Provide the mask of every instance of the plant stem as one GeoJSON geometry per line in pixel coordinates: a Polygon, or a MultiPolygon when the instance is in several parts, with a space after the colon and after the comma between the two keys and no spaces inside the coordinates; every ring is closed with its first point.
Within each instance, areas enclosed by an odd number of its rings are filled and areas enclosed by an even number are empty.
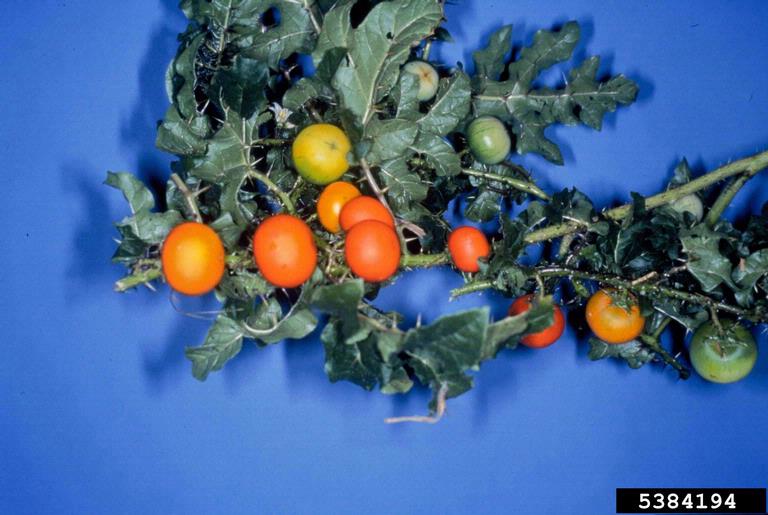
{"type": "MultiPolygon", "coordinates": [[[[537,274],[543,278],[552,277],[567,277],[586,280],[593,280],[603,284],[634,292],[640,295],[648,297],[657,297],[662,296],[689,302],[706,307],[712,310],[726,312],[749,320],[756,323],[768,322],[768,315],[760,311],[756,312],[749,311],[735,306],[716,301],[704,295],[678,290],[672,288],[650,283],[641,283],[635,284],[631,281],[613,275],[586,272],[564,267],[550,266],[552,267],[532,268],[526,270],[529,276],[533,278],[537,274]]],[[[493,284],[491,280],[484,280],[470,282],[461,287],[451,291],[451,296],[454,297],[491,288],[493,284]]]]}
{"type": "Polygon", "coordinates": [[[401,266],[414,268],[418,267],[423,268],[448,264],[450,259],[447,253],[440,253],[438,254],[424,254],[404,255],[401,260],[401,266]]]}
{"type": "Polygon", "coordinates": [[[195,198],[195,194],[191,192],[186,184],[177,173],[172,173],[170,178],[177,188],[182,193],[191,213],[197,223],[202,223],[203,219],[195,198]]]}
{"type": "MultiPolygon", "coordinates": [[[[706,174],[679,187],[652,196],[645,199],[646,209],[652,209],[672,202],[689,194],[699,191],[727,178],[744,173],[752,176],[768,168],[768,150],[749,157],[731,163],[706,174]]],[[[546,227],[530,233],[524,238],[527,243],[533,243],[550,240],[564,235],[584,229],[584,224],[578,224],[571,222],[567,222],[546,227]]],[[[608,219],[617,220],[624,218],[631,212],[632,204],[627,204],[606,211],[602,214],[608,219]]]]}
{"type": "Polygon", "coordinates": [[[705,221],[708,226],[714,226],[720,218],[723,213],[738,192],[758,171],[751,170],[733,179],[731,183],[722,191],[710,209],[706,217],[705,221]]]}
{"type": "Polygon", "coordinates": [[[248,173],[248,175],[263,183],[264,185],[278,197],[288,212],[295,215],[295,207],[290,197],[264,174],[252,169],[248,173]]]}
{"type": "Polygon", "coordinates": [[[533,183],[518,179],[472,169],[462,169],[463,174],[482,178],[493,181],[504,183],[515,189],[525,192],[546,201],[550,201],[550,198],[546,193],[533,183]]]}
{"type": "Polygon", "coordinates": [[[662,358],[665,363],[673,367],[677,371],[680,378],[684,380],[690,378],[690,370],[682,364],[665,349],[661,345],[657,337],[650,335],[642,334],[640,338],[642,342],[662,358]]]}
{"type": "Polygon", "coordinates": [[[159,260],[152,260],[143,269],[117,281],[114,286],[114,290],[118,292],[124,292],[139,285],[147,283],[160,278],[162,275],[162,271],[160,265],[159,260]]]}
{"type": "Polygon", "coordinates": [[[292,140],[288,139],[276,138],[264,138],[254,141],[253,144],[255,146],[285,146],[290,144],[292,140]]]}
{"type": "MultiPolygon", "coordinates": [[[[361,158],[360,161],[360,166],[364,173],[364,176],[377,198],[387,209],[394,220],[396,219],[394,213],[389,205],[383,190],[379,186],[374,177],[369,164],[365,158],[361,158]]],[[[398,220],[399,224],[403,227],[407,228],[416,235],[420,237],[424,236],[426,233],[421,227],[411,222],[403,220],[398,220]]]]}

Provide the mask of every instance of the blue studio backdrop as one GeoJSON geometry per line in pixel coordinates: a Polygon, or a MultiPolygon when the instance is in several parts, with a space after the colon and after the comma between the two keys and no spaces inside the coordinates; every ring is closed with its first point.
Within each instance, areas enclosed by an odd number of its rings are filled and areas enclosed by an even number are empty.
{"type": "MultiPolygon", "coordinates": [[[[768,339],[763,328],[755,331],[763,352],[752,375],[741,383],[720,387],[696,377],[682,383],[671,370],[653,364],[635,372],[619,362],[588,362],[586,341],[570,326],[561,342],[543,351],[507,351],[481,369],[473,391],[450,402],[446,417],[438,425],[384,425],[384,417],[424,412],[429,395],[426,389],[395,397],[367,392],[349,383],[330,384],[323,373],[323,351],[317,335],[263,349],[248,345],[225,369],[201,383],[193,379],[182,348],[202,342],[208,322],[187,318],[171,308],[167,288],[116,295],[111,286],[124,270],[109,261],[114,248],[112,223],[128,213],[120,193],[101,185],[107,170],[129,170],[154,183],[167,179],[170,157],[154,149],[155,123],[165,113],[164,72],[186,23],[173,0],[98,2],[83,0],[42,0],[4,9],[0,22],[1,87],[0,285],[0,514],[269,513],[546,513],[613,514],[616,486],[768,486],[768,339]]],[[[556,167],[537,157],[520,158],[549,192],[575,184],[602,206],[627,201],[630,190],[649,195],[663,188],[675,163],[685,155],[698,173],[768,146],[768,2],[705,1],[653,2],[460,0],[447,6],[447,27],[457,41],[436,47],[434,58],[471,67],[471,54],[501,24],[513,23],[516,46],[530,41],[535,30],[577,19],[584,31],[576,56],[602,55],[602,71],[626,74],[641,85],[637,103],[608,117],[602,132],[561,126],[548,132],[564,150],[565,167],[556,167]]],[[[377,305],[429,321],[442,313],[490,303],[496,318],[503,315],[509,300],[481,293],[449,303],[447,292],[462,279],[448,268],[408,273],[382,292],[377,305]]],[[[768,201],[768,176],[758,176],[740,194],[727,216],[739,220],[768,201]]],[[[209,300],[184,306],[193,309],[216,307],[209,300]]],[[[563,69],[556,69],[545,79],[558,83],[563,69]]]]}

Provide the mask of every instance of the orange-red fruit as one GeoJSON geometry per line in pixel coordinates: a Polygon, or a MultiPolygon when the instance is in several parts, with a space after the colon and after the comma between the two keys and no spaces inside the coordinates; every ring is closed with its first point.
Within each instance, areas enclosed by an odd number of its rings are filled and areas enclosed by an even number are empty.
{"type": "MultiPolygon", "coordinates": [[[[532,348],[543,348],[549,346],[559,339],[564,330],[565,324],[565,319],[560,306],[554,305],[553,323],[550,326],[539,332],[526,335],[521,339],[521,343],[532,348]]],[[[531,307],[531,303],[533,295],[529,294],[518,298],[511,305],[508,314],[512,316],[521,314],[528,311],[531,307]]]]}
{"type": "Polygon", "coordinates": [[[220,281],[225,271],[225,250],[219,237],[215,231],[206,225],[194,222],[187,222],[174,227],[168,235],[162,245],[161,258],[163,273],[167,282],[174,290],[187,295],[202,295],[214,289],[220,281]]]}
{"type": "Polygon", "coordinates": [[[377,220],[393,228],[395,227],[394,221],[390,212],[383,204],[373,197],[367,196],[359,196],[347,202],[341,210],[340,217],[340,223],[341,227],[344,231],[348,231],[355,225],[360,222],[367,220],[377,220]]]}
{"type": "Polygon", "coordinates": [[[629,342],[639,336],[644,329],[645,319],[640,312],[639,306],[636,302],[632,304],[629,311],[613,303],[611,292],[607,290],[600,290],[591,296],[586,306],[586,321],[596,336],[607,343],[618,344],[629,342]]]}
{"type": "Polygon", "coordinates": [[[341,181],[337,181],[326,186],[318,198],[317,203],[317,209],[318,219],[325,229],[333,233],[338,233],[341,229],[339,217],[342,209],[347,202],[361,195],[359,189],[352,184],[341,181]]]}
{"type": "Polygon", "coordinates": [[[398,268],[401,255],[400,241],[394,229],[388,225],[377,220],[366,220],[356,224],[347,232],[345,242],[345,258],[348,265],[354,274],[369,282],[381,282],[394,275],[398,268]]]}
{"type": "Polygon", "coordinates": [[[479,230],[473,227],[467,226],[463,226],[456,229],[449,235],[448,242],[448,248],[454,265],[460,270],[466,272],[475,272],[479,271],[478,258],[487,258],[490,253],[490,245],[485,235],[479,230]]]}
{"type": "Polygon", "coordinates": [[[305,222],[295,216],[280,214],[265,219],[256,229],[253,240],[253,251],[255,262],[263,276],[273,285],[286,288],[296,287],[302,284],[310,278],[314,271],[317,263],[317,250],[311,229],[305,222]]]}

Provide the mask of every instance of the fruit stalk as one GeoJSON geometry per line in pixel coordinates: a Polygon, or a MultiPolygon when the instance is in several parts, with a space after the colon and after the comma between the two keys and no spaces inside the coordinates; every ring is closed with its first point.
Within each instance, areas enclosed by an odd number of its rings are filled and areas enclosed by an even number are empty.
{"type": "MultiPolygon", "coordinates": [[[[645,199],[646,208],[651,209],[668,204],[685,196],[699,191],[725,179],[742,174],[753,176],[768,168],[768,150],[749,157],[730,163],[676,188],[658,194],[645,199]]],[[[585,229],[585,225],[571,222],[567,222],[550,226],[529,233],[525,238],[526,243],[534,243],[551,240],[565,235],[585,229]]],[[[613,220],[620,220],[624,218],[631,212],[632,204],[626,204],[603,212],[604,217],[613,220]]]]}

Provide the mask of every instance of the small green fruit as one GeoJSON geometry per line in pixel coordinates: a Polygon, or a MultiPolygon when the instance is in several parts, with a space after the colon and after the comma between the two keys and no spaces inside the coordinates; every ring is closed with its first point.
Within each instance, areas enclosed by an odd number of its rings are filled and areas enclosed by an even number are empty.
{"type": "Polygon", "coordinates": [[[435,95],[437,91],[439,82],[439,77],[434,67],[424,61],[411,61],[404,65],[403,70],[416,76],[419,80],[419,88],[417,98],[420,101],[426,101],[432,99],[435,95]]]}
{"type": "Polygon", "coordinates": [[[702,221],[704,211],[702,202],[698,196],[694,194],[689,194],[673,202],[671,206],[674,210],[680,213],[688,212],[692,214],[697,221],[702,221]]]}
{"type": "Polygon", "coordinates": [[[495,164],[502,162],[510,152],[511,148],[511,140],[508,131],[502,122],[497,118],[490,116],[481,116],[472,121],[468,128],[468,140],[470,148],[475,157],[481,162],[488,165],[495,164]]]}
{"type": "Polygon", "coordinates": [[[715,324],[710,321],[701,325],[694,334],[689,351],[692,364],[697,373],[707,380],[718,383],[731,383],[741,380],[749,374],[755,365],[757,357],[757,346],[751,333],[742,325],[734,321],[726,320],[721,322],[723,333],[719,333],[715,324]]]}

